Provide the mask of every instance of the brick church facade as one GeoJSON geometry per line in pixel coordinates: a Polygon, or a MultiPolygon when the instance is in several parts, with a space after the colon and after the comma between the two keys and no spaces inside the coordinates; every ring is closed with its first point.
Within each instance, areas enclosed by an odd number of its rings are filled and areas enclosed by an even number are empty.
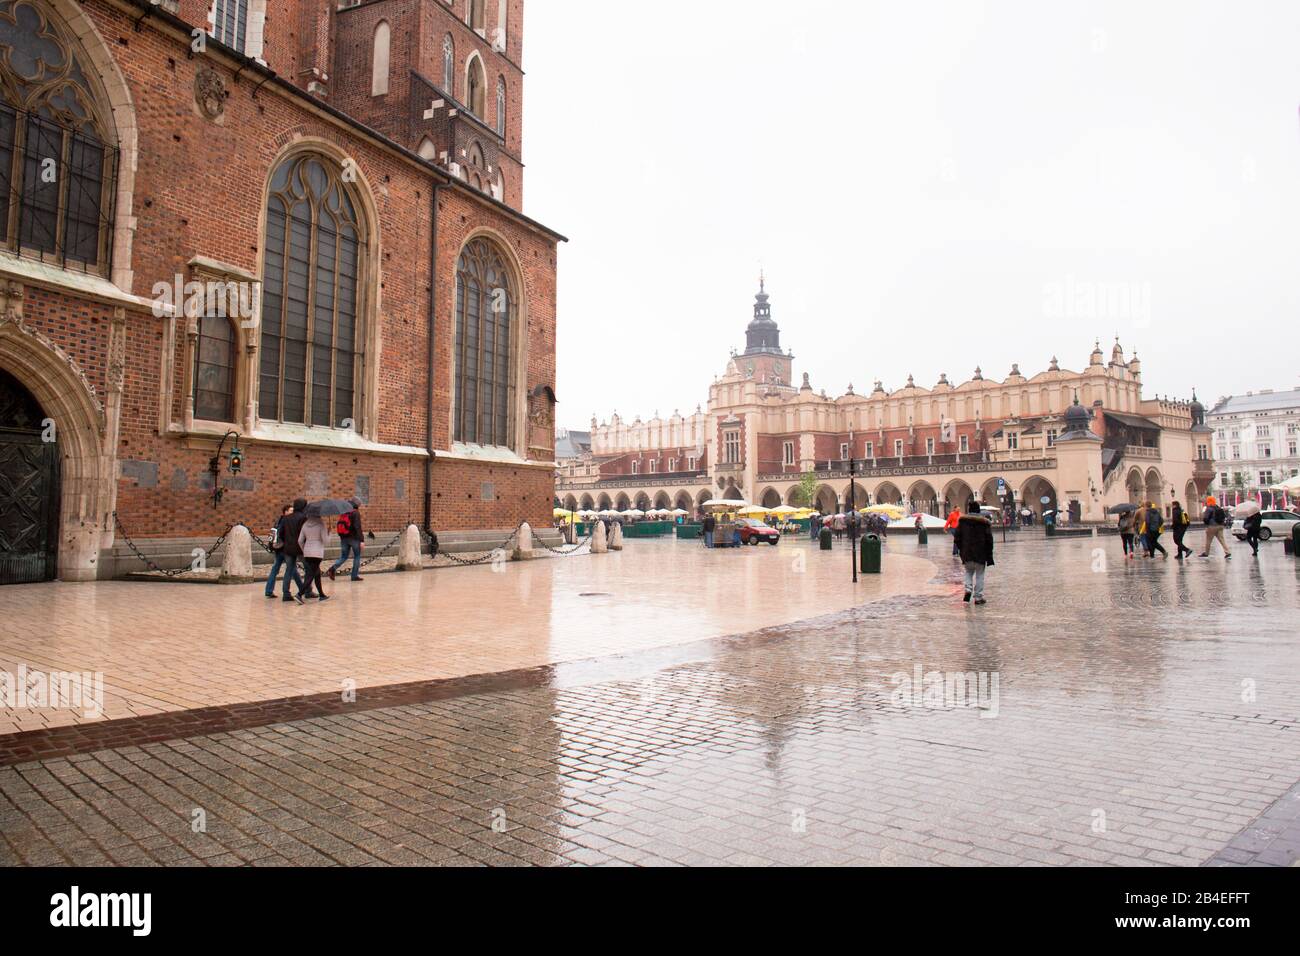
{"type": "Polygon", "coordinates": [[[549,522],[553,490],[557,233],[522,214],[522,0],[0,0],[0,581],[104,578],[130,569],[119,527],[139,541],[172,542],[180,555],[241,520],[260,532],[293,497],[361,497],[369,529],[395,530],[411,522],[443,533],[549,522]],[[229,467],[232,446],[244,453],[238,474],[229,467]],[[221,449],[215,486],[209,462],[221,449]]]}

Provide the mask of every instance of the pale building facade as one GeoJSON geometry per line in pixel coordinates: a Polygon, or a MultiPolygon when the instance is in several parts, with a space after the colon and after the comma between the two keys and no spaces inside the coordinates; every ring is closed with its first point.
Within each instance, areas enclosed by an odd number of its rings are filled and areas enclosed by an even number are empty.
{"type": "Polygon", "coordinates": [[[954,383],[944,373],[932,387],[917,385],[910,375],[905,386],[888,392],[879,381],[864,395],[849,387],[837,398],[813,387],[807,372],[793,385],[790,352],[782,352],[766,289],[759,289],[744,351],[732,354],[723,374],[709,386],[707,404],[691,415],[626,422],[616,414],[606,421],[591,420],[591,453],[560,465],[556,499],[571,508],[694,507],[711,498],[740,498],[768,506],[810,504],[824,512],[881,501],[939,515],[974,499],[1035,512],[1058,508],[1071,511],[1077,520],[1100,522],[1114,503],[1154,500],[1167,510],[1174,499],[1190,505],[1194,516],[1214,474],[1211,434],[1199,402],[1143,398],[1139,357],[1126,358],[1117,340],[1108,359],[1097,344],[1080,372],[1061,367],[1054,357],[1046,369],[1026,377],[1016,365],[1002,381],[986,378],[978,367],[969,379],[954,383]],[[815,476],[811,502],[804,501],[804,475],[815,476]]]}
{"type": "Polygon", "coordinates": [[[1262,389],[1244,395],[1221,398],[1207,414],[1207,423],[1214,432],[1214,454],[1217,464],[1215,488],[1225,492],[1239,492],[1243,496],[1260,492],[1300,472],[1300,389],[1280,390],[1262,389]]]}

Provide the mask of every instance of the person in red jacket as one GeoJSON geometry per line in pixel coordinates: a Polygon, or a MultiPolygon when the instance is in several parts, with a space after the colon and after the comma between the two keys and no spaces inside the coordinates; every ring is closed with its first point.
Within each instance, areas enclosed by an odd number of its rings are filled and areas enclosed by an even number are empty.
{"type": "Polygon", "coordinates": [[[945,530],[954,537],[952,555],[959,556],[959,545],[956,537],[956,533],[961,515],[960,509],[954,508],[948,516],[945,525],[945,530]]]}

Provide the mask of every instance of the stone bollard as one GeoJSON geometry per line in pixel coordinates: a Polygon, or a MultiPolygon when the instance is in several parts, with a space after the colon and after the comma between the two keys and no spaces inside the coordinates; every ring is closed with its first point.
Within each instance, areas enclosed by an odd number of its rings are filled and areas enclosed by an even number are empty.
{"type": "Polygon", "coordinates": [[[415,524],[409,524],[403,531],[399,541],[397,571],[417,571],[423,568],[423,560],[421,550],[421,538],[419,530],[415,524]]]}
{"type": "Polygon", "coordinates": [[[620,551],[623,549],[623,536],[621,523],[615,522],[613,526],[613,530],[609,542],[609,550],[620,551]]]}
{"type": "Polygon", "coordinates": [[[566,522],[563,527],[563,540],[566,545],[573,545],[576,540],[576,525],[572,522],[566,522]]]}
{"type": "Polygon", "coordinates": [[[607,553],[608,547],[605,528],[603,522],[597,521],[595,527],[594,533],[591,540],[591,553],[596,554],[600,554],[607,553]]]}
{"type": "Polygon", "coordinates": [[[529,523],[523,522],[520,527],[516,539],[517,543],[512,553],[512,560],[527,560],[534,557],[532,530],[529,523]]]}
{"type": "Polygon", "coordinates": [[[249,530],[242,525],[233,526],[225,539],[222,563],[218,580],[222,583],[245,583],[255,579],[252,560],[252,539],[249,530]]]}

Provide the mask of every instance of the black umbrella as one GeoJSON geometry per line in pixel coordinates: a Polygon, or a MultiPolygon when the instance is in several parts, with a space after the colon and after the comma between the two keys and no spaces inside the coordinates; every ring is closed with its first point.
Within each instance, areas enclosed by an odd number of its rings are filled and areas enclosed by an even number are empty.
{"type": "Polygon", "coordinates": [[[355,509],[350,501],[341,499],[326,499],[310,503],[306,510],[307,516],[314,517],[344,514],[355,509]]]}
{"type": "Polygon", "coordinates": [[[1111,507],[1108,509],[1108,513],[1113,514],[1119,514],[1138,511],[1138,506],[1128,503],[1122,503],[1111,507]]]}

